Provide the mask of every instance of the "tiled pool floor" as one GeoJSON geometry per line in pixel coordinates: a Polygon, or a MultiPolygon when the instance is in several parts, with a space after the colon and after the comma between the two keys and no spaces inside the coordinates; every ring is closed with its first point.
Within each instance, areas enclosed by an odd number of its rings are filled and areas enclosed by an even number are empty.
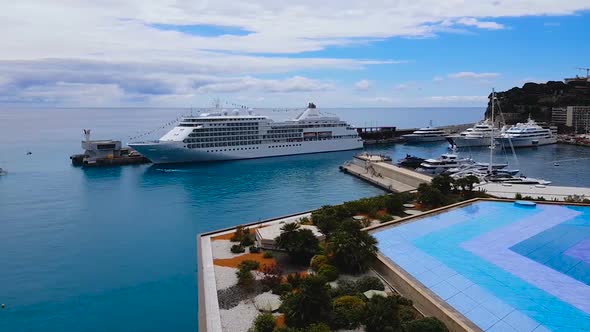
{"type": "Polygon", "coordinates": [[[453,307],[485,331],[590,331],[590,207],[540,204],[533,208],[516,206],[512,203],[480,201],[469,205],[419,219],[373,233],[379,242],[380,251],[453,307]]]}

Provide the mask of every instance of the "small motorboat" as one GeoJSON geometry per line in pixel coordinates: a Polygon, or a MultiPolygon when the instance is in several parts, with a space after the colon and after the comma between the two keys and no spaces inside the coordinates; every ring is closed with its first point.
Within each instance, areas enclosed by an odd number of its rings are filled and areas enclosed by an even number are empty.
{"type": "Polygon", "coordinates": [[[3,168],[0,168],[0,176],[5,175],[7,174],[7,170],[6,172],[3,168]]]}
{"type": "Polygon", "coordinates": [[[415,168],[419,167],[421,163],[425,161],[425,159],[414,156],[407,154],[405,158],[399,160],[398,163],[399,166],[411,168],[415,168]]]}

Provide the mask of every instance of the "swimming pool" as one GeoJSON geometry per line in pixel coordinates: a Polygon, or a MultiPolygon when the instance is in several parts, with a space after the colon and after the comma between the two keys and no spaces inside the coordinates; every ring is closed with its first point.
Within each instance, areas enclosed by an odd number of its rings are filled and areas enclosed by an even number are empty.
{"type": "Polygon", "coordinates": [[[518,206],[510,202],[480,201],[375,232],[380,252],[401,267],[447,303],[485,331],[590,331],[590,207],[547,204],[538,204],[534,207],[518,206]]]}

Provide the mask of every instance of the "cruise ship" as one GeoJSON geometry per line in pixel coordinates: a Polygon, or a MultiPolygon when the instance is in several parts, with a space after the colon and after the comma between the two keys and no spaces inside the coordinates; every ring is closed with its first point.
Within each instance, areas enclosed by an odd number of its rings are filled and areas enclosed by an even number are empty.
{"type": "Polygon", "coordinates": [[[435,128],[430,125],[430,126],[423,128],[417,130],[410,134],[401,135],[406,142],[411,143],[429,142],[442,141],[446,140],[445,133],[442,129],[435,128]]]}
{"type": "Polygon", "coordinates": [[[505,146],[524,147],[531,147],[552,144],[556,143],[557,139],[550,128],[544,128],[540,126],[533,120],[530,117],[526,123],[518,123],[503,132],[498,140],[505,146]]]}
{"type": "Polygon", "coordinates": [[[252,111],[215,109],[197,116],[184,117],[177,126],[156,141],[129,143],[131,147],[155,163],[174,163],[216,161],[258,158],[360,149],[364,144],[355,129],[337,117],[321,113],[312,102],[307,109],[299,114],[295,119],[282,122],[276,122],[265,116],[255,115],[252,111]]]}

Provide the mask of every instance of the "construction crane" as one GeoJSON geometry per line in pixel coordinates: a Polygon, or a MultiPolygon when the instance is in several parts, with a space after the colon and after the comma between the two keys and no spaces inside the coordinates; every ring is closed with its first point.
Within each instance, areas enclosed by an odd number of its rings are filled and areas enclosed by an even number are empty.
{"type": "Polygon", "coordinates": [[[586,77],[589,78],[590,78],[590,68],[587,68],[579,67],[576,69],[584,71],[585,69],[586,73],[586,77]]]}

